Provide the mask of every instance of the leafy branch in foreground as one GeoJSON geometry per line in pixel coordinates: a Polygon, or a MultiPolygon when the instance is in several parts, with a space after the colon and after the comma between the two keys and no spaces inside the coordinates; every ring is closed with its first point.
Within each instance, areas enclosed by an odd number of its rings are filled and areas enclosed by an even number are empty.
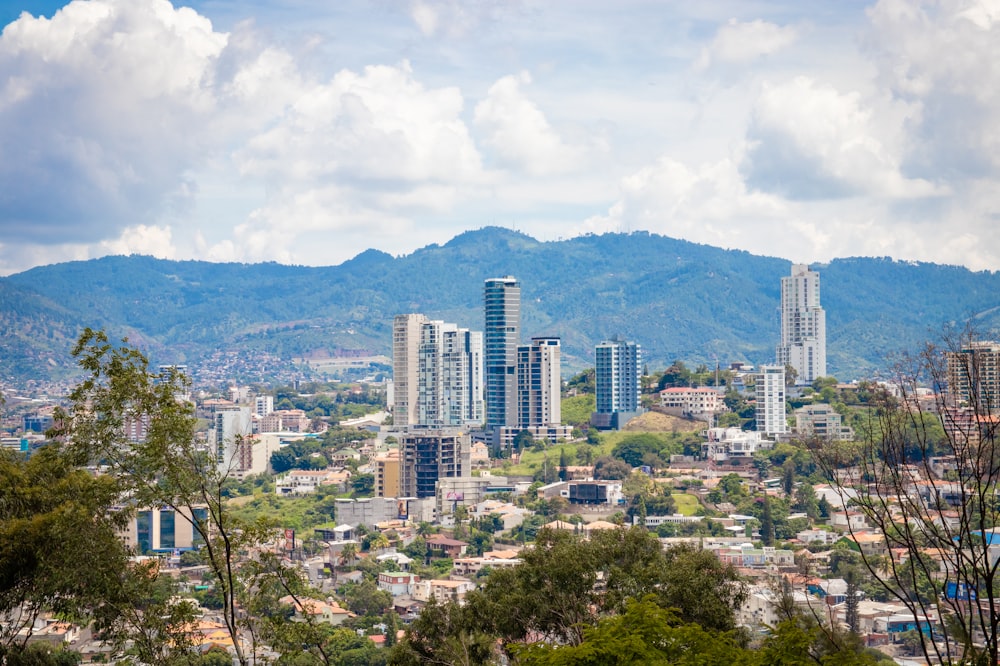
{"type": "Polygon", "coordinates": [[[222,602],[222,615],[238,663],[249,664],[256,656],[259,624],[244,610],[253,604],[253,596],[266,586],[261,582],[276,575],[288,581],[299,574],[271,557],[266,568],[259,563],[269,555],[266,546],[277,538],[274,527],[265,518],[252,522],[239,520],[226,506],[223,487],[230,477],[231,461],[220,460],[214,450],[196,440],[194,406],[180,397],[188,392],[187,378],[173,371],[157,374],[150,373],[145,355],[125,342],[120,345],[111,344],[104,332],[86,329],[72,352],[88,375],[70,395],[71,412],[60,416],[61,427],[57,434],[78,463],[97,464],[107,478],[115,480],[123,514],[150,507],[166,507],[191,526],[222,602]],[[145,437],[136,440],[128,439],[126,425],[140,421],[145,425],[145,437]]]}

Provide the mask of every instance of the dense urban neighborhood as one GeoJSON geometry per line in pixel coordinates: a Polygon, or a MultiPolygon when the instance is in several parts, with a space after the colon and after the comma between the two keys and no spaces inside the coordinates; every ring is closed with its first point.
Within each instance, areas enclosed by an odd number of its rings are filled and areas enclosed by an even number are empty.
{"type": "Polygon", "coordinates": [[[948,663],[996,653],[995,442],[1000,345],[961,334],[950,347],[930,348],[894,377],[842,383],[826,374],[825,323],[817,272],[796,264],[781,285],[781,325],[772,366],[739,362],[689,368],[681,359],[659,372],[644,367],[641,343],[614,337],[596,346],[596,367],[563,379],[558,335],[520,340],[520,282],[511,276],[485,280],[482,332],[413,313],[394,318],[392,377],[376,368],[365,378],[277,386],[192,382],[187,366],[150,367],[140,351],[88,328],[73,353],[88,376],[63,397],[4,388],[4,480],[22,500],[2,510],[2,648],[7,659],[44,655],[61,663],[540,663],[576,663],[581,649],[614,651],[617,621],[648,651],[614,663],[687,663],[696,657],[743,663],[799,663],[783,651],[821,663],[948,663]],[[698,631],[706,646],[661,655],[663,632],[698,631]],[[663,620],[644,628],[628,618],[658,615],[663,620]]]}

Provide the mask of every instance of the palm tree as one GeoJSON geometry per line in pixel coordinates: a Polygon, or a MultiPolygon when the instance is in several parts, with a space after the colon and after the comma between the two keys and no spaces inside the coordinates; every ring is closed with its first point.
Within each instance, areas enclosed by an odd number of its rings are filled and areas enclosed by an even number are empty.
{"type": "Polygon", "coordinates": [[[388,539],[383,533],[379,532],[370,539],[370,550],[374,552],[380,551],[389,547],[390,544],[388,539]]]}
{"type": "Polygon", "coordinates": [[[345,544],[340,553],[342,564],[346,565],[353,562],[357,555],[357,546],[354,542],[345,544]]]}

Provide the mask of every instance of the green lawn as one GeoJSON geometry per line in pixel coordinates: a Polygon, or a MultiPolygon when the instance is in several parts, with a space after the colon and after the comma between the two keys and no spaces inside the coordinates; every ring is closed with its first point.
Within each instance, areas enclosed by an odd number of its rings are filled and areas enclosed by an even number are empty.
{"type": "MultiPolygon", "coordinates": [[[[581,464],[576,459],[577,444],[556,444],[538,452],[526,450],[522,453],[520,464],[512,465],[502,471],[497,471],[498,474],[517,475],[531,475],[541,468],[547,455],[549,464],[558,466],[560,455],[560,448],[565,449],[571,465],[581,464]]],[[[601,444],[595,447],[593,459],[610,454],[615,446],[625,438],[640,433],[637,431],[609,431],[601,433],[600,438],[601,444]]],[[[657,433],[655,434],[670,436],[666,433],[657,433]]]]}
{"type": "Polygon", "coordinates": [[[672,496],[676,503],[677,507],[677,512],[682,514],[685,516],[695,516],[700,503],[696,497],[692,495],[684,493],[673,493],[672,496]]]}

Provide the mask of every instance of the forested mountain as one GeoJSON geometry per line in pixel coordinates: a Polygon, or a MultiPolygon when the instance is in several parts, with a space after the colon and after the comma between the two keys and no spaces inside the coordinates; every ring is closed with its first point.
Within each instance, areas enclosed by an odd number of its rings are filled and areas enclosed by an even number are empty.
{"type": "MultiPolygon", "coordinates": [[[[101,327],[148,350],[155,362],[196,362],[204,353],[227,348],[272,351],[288,358],[360,349],[389,354],[392,316],[405,312],[417,312],[481,330],[483,279],[512,274],[522,281],[523,337],[550,333],[562,337],[567,371],[592,364],[594,343],[617,333],[642,343],[651,368],[663,367],[678,358],[690,363],[772,362],[778,335],[779,278],[790,273],[790,261],[707,246],[642,232],[583,236],[564,241],[540,242],[522,233],[491,227],[461,234],[443,246],[431,245],[399,258],[371,249],[338,266],[316,267],[161,260],[143,256],[113,257],[41,267],[0,279],[0,373],[4,378],[57,375],[72,367],[68,352],[82,326],[101,327]]],[[[974,318],[989,331],[1000,321],[1000,274],[924,263],[906,263],[877,258],[850,258],[812,267],[821,273],[822,303],[827,312],[829,371],[844,380],[885,368],[887,356],[932,338],[945,324],[974,318]]]]}

